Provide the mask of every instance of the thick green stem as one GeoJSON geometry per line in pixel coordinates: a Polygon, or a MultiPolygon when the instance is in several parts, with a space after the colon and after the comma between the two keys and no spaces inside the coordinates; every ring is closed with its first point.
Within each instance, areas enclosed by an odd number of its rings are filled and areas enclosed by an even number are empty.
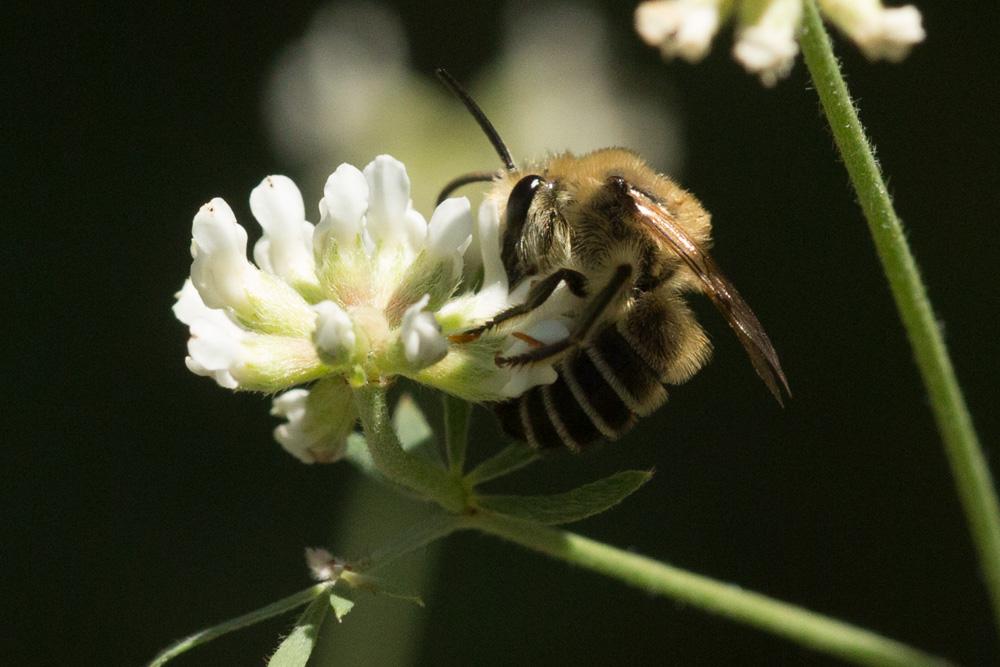
{"type": "Polygon", "coordinates": [[[445,423],[446,451],[450,469],[453,474],[460,475],[464,470],[468,440],[468,431],[472,404],[448,394],[443,394],[445,423]]]}
{"type": "Polygon", "coordinates": [[[671,598],[712,613],[774,633],[808,647],[858,664],[911,666],[946,665],[946,661],[880,635],[808,610],[690,572],[568,532],[536,524],[483,513],[466,519],[466,526],[492,534],[553,557],[603,574],[649,592],[671,598]]]}
{"type": "Polygon", "coordinates": [[[412,455],[403,450],[391,426],[384,389],[375,385],[367,385],[355,391],[355,401],[364,430],[370,454],[377,470],[390,480],[414,491],[424,497],[437,503],[448,511],[456,513],[461,512],[466,504],[466,492],[461,480],[444,469],[412,455]]]}
{"type": "Polygon", "coordinates": [[[992,600],[997,623],[1000,629],[1000,508],[987,463],[976,434],[945,345],[920,276],[873,153],[860,122],[814,0],[805,1],[804,30],[800,40],[805,60],[870,230],[923,379],[973,538],[992,600]]]}

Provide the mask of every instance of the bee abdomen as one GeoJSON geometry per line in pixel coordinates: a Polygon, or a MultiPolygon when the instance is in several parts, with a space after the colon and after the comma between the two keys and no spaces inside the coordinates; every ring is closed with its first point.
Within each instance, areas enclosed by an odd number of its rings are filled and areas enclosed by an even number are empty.
{"type": "Polygon", "coordinates": [[[609,325],[586,346],[575,351],[557,366],[559,376],[554,384],[533,388],[512,401],[499,404],[495,408],[504,430],[508,435],[542,449],[562,447],[577,451],[603,438],[614,440],[632,428],[638,417],[652,412],[666,400],[666,391],[654,373],[621,335],[613,325],[609,325]]]}

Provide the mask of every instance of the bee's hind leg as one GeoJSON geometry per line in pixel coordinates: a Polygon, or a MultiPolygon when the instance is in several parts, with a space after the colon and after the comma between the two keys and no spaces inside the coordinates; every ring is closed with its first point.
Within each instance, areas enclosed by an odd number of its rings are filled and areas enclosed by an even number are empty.
{"type": "Polygon", "coordinates": [[[532,286],[524,303],[516,305],[496,315],[489,321],[478,327],[450,337],[453,342],[468,342],[476,340],[479,336],[502,323],[519,316],[524,315],[541,306],[552,294],[561,282],[565,281],[567,286],[571,293],[581,298],[587,295],[586,285],[587,281],[583,274],[573,269],[561,268],[532,286]]]}
{"type": "Polygon", "coordinates": [[[634,269],[629,263],[618,266],[608,283],[601,289],[587,305],[567,338],[536,347],[522,354],[509,357],[496,357],[496,363],[500,366],[520,366],[546,361],[585,341],[603,314],[627,286],[634,269]]]}

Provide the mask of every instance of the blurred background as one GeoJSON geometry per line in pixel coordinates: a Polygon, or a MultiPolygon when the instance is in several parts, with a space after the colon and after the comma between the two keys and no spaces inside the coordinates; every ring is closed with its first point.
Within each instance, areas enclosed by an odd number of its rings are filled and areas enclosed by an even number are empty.
{"type": "MultiPolygon", "coordinates": [[[[348,465],[303,466],[273,443],[267,398],[230,393],[184,369],[186,330],[171,314],[172,296],[189,270],[190,220],[201,203],[222,195],[250,228],[248,193],[267,173],[296,177],[313,212],[325,176],[343,160],[362,165],[377,153],[391,152],[407,164],[421,210],[448,178],[468,169],[495,169],[498,161],[472,121],[432,78],[433,67],[446,66],[474,92],[518,158],[617,144],[633,147],[698,195],[715,217],[716,258],[755,309],[779,351],[795,397],[783,410],[774,404],[723,321],[703,302],[697,307],[716,345],[715,360],[624,440],[584,456],[553,457],[494,487],[497,491],[556,492],[624,468],[656,468],[656,478],[617,510],[572,527],[584,534],[852,622],[968,664],[997,664],[1000,652],[964,519],[916,371],[871,243],[801,62],[776,89],[764,89],[731,60],[728,29],[702,65],[666,64],[631,31],[632,3],[299,2],[262,6],[135,4],[14,5],[3,119],[6,172],[3,260],[6,355],[2,460],[4,664],[142,664],[173,639],[308,586],[301,548],[320,544],[346,555],[362,555],[421,510],[368,488],[348,465]]],[[[323,637],[324,656],[337,665],[828,664],[825,659],[768,635],[671,603],[485,537],[461,533],[403,562],[391,575],[400,588],[421,595],[427,607],[369,597],[323,637]]],[[[996,37],[1000,20],[996,3],[922,2],[928,38],[902,65],[869,64],[843,39],[836,43],[919,261],[994,472],[1000,470],[997,339],[1000,184],[996,37]]],[[[286,617],[220,639],[177,660],[178,665],[262,664],[293,620],[286,617]]],[[[472,457],[483,458],[502,444],[490,413],[476,411],[472,457]]],[[[411,387],[435,424],[437,397],[411,387]]]]}

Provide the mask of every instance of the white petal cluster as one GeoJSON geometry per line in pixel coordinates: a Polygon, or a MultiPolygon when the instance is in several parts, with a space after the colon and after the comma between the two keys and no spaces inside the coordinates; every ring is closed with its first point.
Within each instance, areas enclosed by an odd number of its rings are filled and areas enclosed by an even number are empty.
{"type": "Polygon", "coordinates": [[[707,54],[720,23],[721,0],[657,0],[640,4],[636,9],[635,20],[637,32],[647,44],[658,47],[665,58],[680,57],[690,62],[698,62],[707,54]]]}
{"type": "MultiPolygon", "coordinates": [[[[705,56],[720,25],[735,13],[737,25],[733,56],[750,72],[759,76],[764,85],[771,86],[788,74],[798,53],[797,36],[801,24],[803,0],[647,0],[638,6],[635,13],[636,30],[646,43],[658,48],[666,58],[680,57],[690,62],[697,62],[705,56]]],[[[925,39],[920,13],[915,7],[885,8],[880,0],[820,0],[820,8],[825,17],[840,28],[872,60],[885,59],[895,62],[905,58],[912,46],[925,39]]]]}
{"type": "Polygon", "coordinates": [[[733,52],[734,56],[748,72],[758,75],[764,85],[770,87],[789,74],[798,53],[796,34],[801,21],[802,11],[802,0],[774,0],[767,4],[752,22],[743,23],[738,29],[733,52]]]}
{"type": "MultiPolygon", "coordinates": [[[[473,218],[466,198],[442,201],[428,221],[411,206],[409,178],[403,165],[390,156],[376,157],[363,171],[344,163],[326,180],[317,226],[307,221],[300,191],[287,176],[269,176],[250,193],[250,208],[263,233],[253,249],[255,264],[247,259],[248,235],[224,200],[216,198],[201,208],[193,220],[191,277],[177,295],[174,314],[191,329],[186,364],[193,373],[210,377],[227,389],[283,392],[274,399],[272,414],[288,420],[275,429],[275,438],[288,451],[306,463],[338,460],[356,420],[351,388],[371,382],[383,383],[400,374],[473,401],[503,400],[537,384],[555,381],[555,372],[549,364],[514,370],[496,365],[495,358],[524,346],[509,332],[490,332],[472,341],[460,336],[521,299],[528,286],[511,295],[500,259],[499,218],[495,202],[484,203],[476,230],[484,275],[481,289],[457,294],[464,279],[464,256],[473,238],[473,218]],[[292,388],[312,381],[308,388],[292,388]]],[[[541,341],[566,333],[556,314],[541,313],[518,324],[522,333],[541,341]]]]}
{"type": "Polygon", "coordinates": [[[895,63],[906,57],[913,46],[926,38],[919,11],[912,5],[896,8],[886,8],[877,0],[820,0],[821,7],[827,17],[861,48],[862,52],[871,60],[885,59],[895,63]]]}

